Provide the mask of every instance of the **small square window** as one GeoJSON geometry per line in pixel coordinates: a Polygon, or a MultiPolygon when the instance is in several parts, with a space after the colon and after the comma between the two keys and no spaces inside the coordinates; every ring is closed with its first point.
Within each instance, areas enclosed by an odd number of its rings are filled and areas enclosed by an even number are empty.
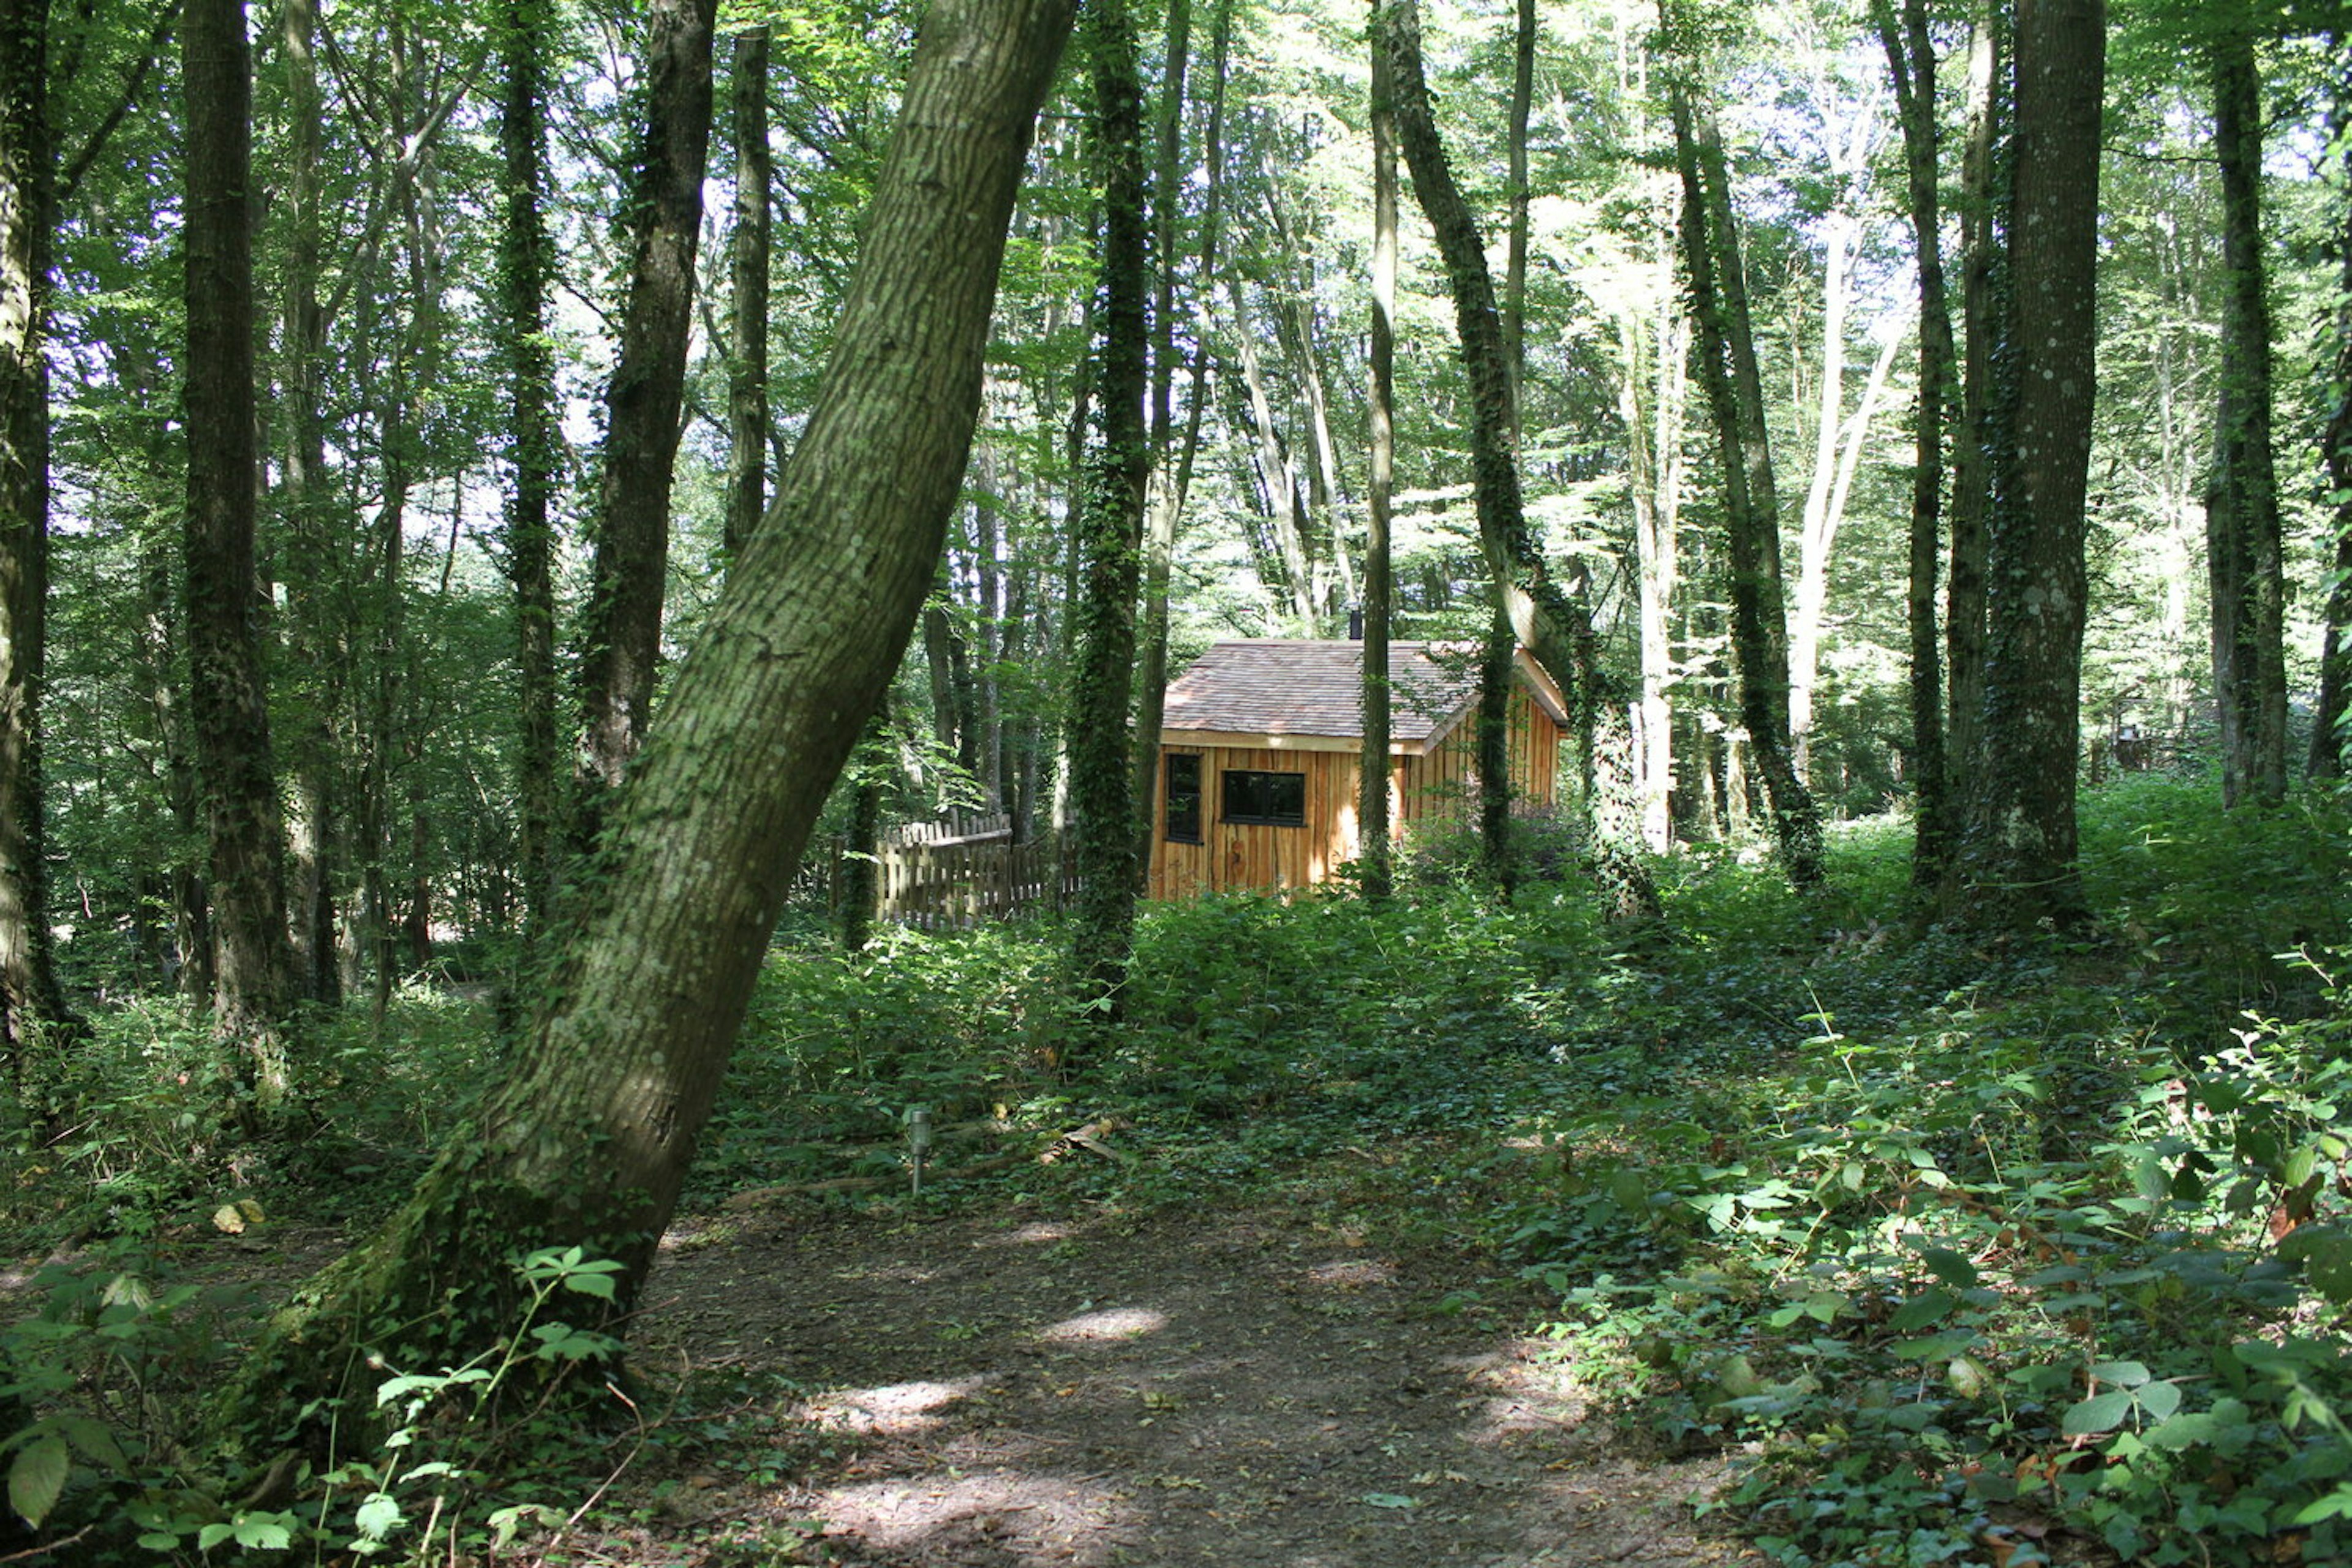
{"type": "Polygon", "coordinates": [[[1232,823],[1302,827],[1306,825],[1305,773],[1253,770],[1225,770],[1223,774],[1223,820],[1232,823]]]}

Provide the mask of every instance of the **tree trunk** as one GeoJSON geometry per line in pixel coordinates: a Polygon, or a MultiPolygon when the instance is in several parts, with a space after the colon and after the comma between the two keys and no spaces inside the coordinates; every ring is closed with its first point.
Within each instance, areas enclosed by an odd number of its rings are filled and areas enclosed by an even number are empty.
{"type": "MultiPolygon", "coordinates": [[[[1170,0],[1168,58],[1158,166],[1154,176],[1156,231],[1160,262],[1155,302],[1152,372],[1152,438],[1158,486],[1149,510],[1138,657],[1133,797],[1138,820],[1134,863],[1138,889],[1146,889],[1159,825],[1153,817],[1168,670],[1169,595],[1174,546],[1196,459],[1207,402],[1208,332],[1197,332],[1190,357],[1184,434],[1171,455],[1172,384],[1177,358],[1174,342],[1174,258],[1179,234],[1182,105],[1191,11],[1190,0],[1170,0]]],[[[1194,289],[1195,301],[1204,301],[1213,291],[1222,202],[1223,127],[1233,2],[1220,0],[1213,29],[1210,101],[1203,152],[1206,191],[1194,289]]]]}
{"type": "Polygon", "coordinates": [[[1925,0],[1905,0],[1899,25],[1891,0],[1874,0],[1873,14],[1893,80],[1905,143],[1908,194],[1919,279],[1920,320],[1907,601],[1910,665],[1910,770],[1916,789],[1912,882],[1918,887],[1939,886],[1948,859],[1952,828],[1947,785],[1940,647],[1937,596],[1941,527],[1945,412],[1955,354],[1942,258],[1936,102],[1937,63],[1925,0]]]}
{"type": "Polygon", "coordinates": [[[499,270],[501,349],[510,412],[509,461],[512,472],[506,502],[502,561],[514,597],[520,733],[516,769],[526,941],[534,943],[551,914],[560,858],[562,773],[557,709],[552,505],[561,473],[562,447],[557,424],[553,354],[546,335],[546,302],[553,264],[541,205],[545,177],[541,0],[507,0],[499,31],[503,88],[500,124],[502,193],[499,270]]]}
{"type": "Polygon", "coordinates": [[[2016,929],[2073,924],[2084,917],[2075,819],[2081,653],[2085,605],[2084,508],[2095,382],[2096,218],[2105,47],[2105,0],[2020,0],[2017,15],[2014,178],[2009,228],[2011,298],[2004,366],[2014,379],[2009,435],[2000,450],[1990,549],[1986,731],[1990,739],[1982,810],[1969,847],[1973,919],[2016,929]]]}
{"type": "MultiPolygon", "coordinates": [[[[2333,493],[2336,538],[2333,583],[2326,605],[2319,687],[2307,770],[2313,779],[2342,778],[2352,758],[2352,82],[2339,78],[2332,118],[2336,146],[2341,149],[2343,182],[2339,189],[2338,242],[2341,281],[2334,324],[2335,350],[2331,412],[2322,437],[2325,462],[2333,493]]],[[[2335,41],[2340,58],[2347,40],[2339,34],[2335,41]]]]}
{"type": "Polygon", "coordinates": [[[579,669],[584,710],[574,843],[584,849],[604,816],[602,803],[644,743],[657,682],[669,530],[669,500],[681,414],[712,102],[712,34],[716,0],[653,0],[648,10],[646,70],[647,117],[629,202],[632,261],[617,362],[605,395],[603,465],[595,510],[596,539],[579,669]]]}
{"type": "Polygon", "coordinates": [[[1398,266],[1398,188],[1393,76],[1387,51],[1376,31],[1372,41],[1369,114],[1373,166],[1373,213],[1368,416],[1370,440],[1362,642],[1362,742],[1359,784],[1360,855],[1365,897],[1384,900],[1393,890],[1391,783],[1391,701],[1390,652],[1392,586],[1391,516],[1394,484],[1394,323],[1398,266]]]}
{"type": "MultiPolygon", "coordinates": [[[[1698,337],[1701,376],[1716,424],[1723,476],[1734,645],[1739,667],[1741,720],[1769,798],[1776,843],[1792,884],[1807,888],[1822,880],[1822,837],[1817,807],[1793,764],[1790,742],[1790,662],[1780,547],[1779,506],[1737,232],[1733,221],[1720,142],[1711,116],[1696,106],[1696,89],[1679,64],[1670,89],[1678,166],[1684,187],[1683,246],[1698,337]]],[[[1661,14],[1670,34],[1678,25],[1669,7],[1661,14]]]]}
{"type": "MultiPolygon", "coordinates": [[[[1593,654],[1589,616],[1555,583],[1527,524],[1517,461],[1511,437],[1511,396],[1493,287],[1480,232],[1452,174],[1434,121],[1422,60],[1417,0],[1391,0],[1374,12],[1374,34],[1389,58],[1394,86],[1398,140],[1421,205],[1434,231],[1454,300],[1463,362],[1472,392],[1470,441],[1475,499],[1483,554],[1516,636],[1591,715],[1616,705],[1593,654]]],[[[1658,912],[1655,894],[1640,856],[1638,804],[1623,809],[1596,802],[1591,844],[1606,908],[1613,918],[1646,918],[1658,912]]]]}
{"type": "Polygon", "coordinates": [[[1525,296],[1531,204],[1528,142],[1538,28],[1536,0],[1517,0],[1513,37],[1513,76],[1508,105],[1507,148],[1508,209],[1505,281],[1501,304],[1500,327],[1511,399],[1511,432],[1515,448],[1523,436],[1524,339],[1525,296]]]}
{"type": "Polygon", "coordinates": [[[2005,3],[1985,5],[1971,33],[1959,219],[1962,262],[1961,309],[1965,353],[1959,388],[1959,422],[1953,444],[1953,481],[1945,634],[1948,819],[1944,847],[1948,867],[1972,818],[1982,777],[1987,556],[1994,427],[1991,404],[1993,363],[2000,333],[1999,300],[2004,297],[2006,267],[1997,244],[1996,151],[2006,140],[2008,50],[2005,3]]]}
{"type": "Polygon", "coordinates": [[[1087,1000],[1108,996],[1113,1016],[1131,941],[1135,900],[1133,778],[1129,723],[1135,654],[1139,532],[1151,456],[1144,417],[1149,349],[1146,295],[1148,255],[1140,79],[1134,20],[1127,0],[1089,0],[1085,26],[1093,71],[1095,156],[1103,187],[1098,327],[1101,335],[1093,405],[1097,425],[1084,462],[1077,528],[1084,586],[1073,611],[1074,675],[1067,736],[1079,890],[1074,933],[1074,969],[1087,1000]]]}
{"type": "Polygon", "coordinates": [[[10,1086],[28,1111],[45,1115],[43,1034],[68,1019],[51,961],[43,809],[41,731],[49,521],[48,386],[46,351],[54,177],[47,90],[47,0],[6,0],[0,4],[0,1054],[10,1086]]]}
{"type": "Polygon", "coordinates": [[[1510,704],[1514,656],[1517,640],[1497,595],[1497,605],[1481,652],[1477,700],[1475,753],[1481,849],[1485,874],[1506,904],[1514,897],[1517,879],[1512,815],[1514,786],[1510,770],[1510,704]]]}
{"type": "Polygon", "coordinates": [[[971,443],[1005,229],[1034,121],[1070,19],[1063,0],[939,0],[926,15],[834,351],[775,500],[671,689],[663,727],[633,768],[562,957],[510,1072],[382,1230],[318,1278],[274,1321],[229,1398],[227,1430],[322,1437],[335,1411],[308,1402],[343,1394],[342,1436],[365,1419],[378,1355],[401,1367],[456,1364],[512,1328],[517,1247],[578,1243],[624,1262],[611,1322],[627,1312],[655,1257],[755,984],[794,863],[852,745],[886,691],[931,580],[971,443]]]}
{"type": "Polygon", "coordinates": [[[769,29],[762,25],[744,29],[734,41],[731,71],[735,181],[729,395],[730,447],[723,528],[725,554],[731,564],[755,529],[765,507],[769,433],[768,374],[772,167],[768,143],[769,29]]]}
{"type": "Polygon", "coordinates": [[[2273,451],[2271,327],[2261,226],[2262,102],[2251,35],[2233,26],[2210,47],[2217,151],[2222,197],[2225,289],[2221,337],[2220,397],[2207,511],[2215,692],[2221,720],[2224,802],[2274,804],[2284,798],[2286,773],[2286,691],[2284,644],[2284,574],[2279,507],[2273,451]]]}
{"type": "Polygon", "coordinates": [[[257,458],[249,154],[250,74],[243,8],[238,0],[188,0],[182,28],[187,126],[185,430],[187,438],[184,607],[190,668],[192,731],[200,784],[206,805],[215,949],[215,1026],[245,1049],[257,1109],[274,1116],[291,1089],[282,1032],[294,996],[282,870],[283,843],[263,667],[254,551],[257,458]]]}

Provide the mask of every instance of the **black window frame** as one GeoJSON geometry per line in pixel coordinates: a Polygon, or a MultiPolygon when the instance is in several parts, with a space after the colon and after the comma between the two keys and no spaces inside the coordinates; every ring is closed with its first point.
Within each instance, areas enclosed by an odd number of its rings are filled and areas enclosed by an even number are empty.
{"type": "Polygon", "coordinates": [[[1221,776],[1220,819],[1227,824],[1304,828],[1307,825],[1306,773],[1261,769],[1225,769],[1221,776]],[[1276,788],[1286,795],[1295,793],[1297,803],[1295,815],[1283,809],[1284,802],[1270,794],[1276,788]],[[1265,806],[1263,811],[1237,811],[1234,804],[1238,794],[1247,804],[1265,806]],[[1268,780],[1264,787],[1244,784],[1237,789],[1235,780],[1268,780]],[[1268,792],[1263,799],[1254,800],[1247,798],[1261,788],[1268,792]]]}
{"type": "Polygon", "coordinates": [[[1202,754],[1171,752],[1164,754],[1162,837],[1171,842],[1194,844],[1203,843],[1204,809],[1202,754]],[[1191,773],[1190,792],[1180,791],[1178,775],[1181,768],[1191,773]],[[1189,793],[1190,809],[1180,816],[1179,804],[1189,793]],[[1179,825],[1189,822],[1189,830],[1179,825]]]}

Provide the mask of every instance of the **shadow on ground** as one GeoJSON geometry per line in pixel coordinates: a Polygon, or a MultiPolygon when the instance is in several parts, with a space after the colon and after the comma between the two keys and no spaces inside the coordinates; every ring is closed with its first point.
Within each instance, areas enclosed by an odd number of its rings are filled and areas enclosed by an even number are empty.
{"type": "MultiPolygon", "coordinates": [[[[1530,1345],[1441,1306],[1464,1281],[1441,1258],[1389,1257],[1275,1211],[1165,1216],[1144,1225],[962,1218],[893,1228],[887,1220],[768,1216],[673,1235],[639,1343],[690,1361],[785,1376],[806,1393],[796,1413],[835,1436],[815,1462],[762,1487],[748,1455],[647,1491],[652,1534],[699,1541],[714,1561],[740,1544],[802,1542],[785,1560],[930,1568],[1519,1568],[1539,1564],[1719,1564],[1759,1561],[1695,1521],[1688,1502],[1721,1480],[1717,1462],[1667,1463],[1633,1458],[1530,1345]]],[[[806,1445],[806,1425],[782,1424],[775,1441],[806,1445]]]]}

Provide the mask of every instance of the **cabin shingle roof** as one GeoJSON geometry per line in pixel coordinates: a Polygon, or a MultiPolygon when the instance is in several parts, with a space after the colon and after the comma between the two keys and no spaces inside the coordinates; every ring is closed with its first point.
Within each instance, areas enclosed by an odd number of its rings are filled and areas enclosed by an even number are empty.
{"type": "MultiPolygon", "coordinates": [[[[1216,643],[1166,689],[1164,730],[1227,733],[1361,738],[1361,643],[1353,640],[1245,639],[1216,643]]],[[[1391,642],[1391,742],[1406,745],[1426,742],[1452,728],[1475,700],[1478,680],[1475,648],[1418,641],[1391,642]]]]}

